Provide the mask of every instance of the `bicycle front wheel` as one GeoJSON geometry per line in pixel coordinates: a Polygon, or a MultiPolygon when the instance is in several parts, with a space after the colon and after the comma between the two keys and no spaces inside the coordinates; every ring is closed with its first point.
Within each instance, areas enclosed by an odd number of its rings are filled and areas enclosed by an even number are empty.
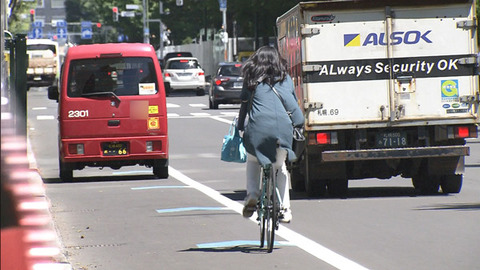
{"type": "Polygon", "coordinates": [[[276,183],[273,170],[270,170],[269,177],[266,187],[266,210],[267,208],[266,215],[266,223],[267,248],[269,254],[273,251],[275,234],[276,227],[277,221],[277,217],[278,210],[276,194],[276,183]]]}

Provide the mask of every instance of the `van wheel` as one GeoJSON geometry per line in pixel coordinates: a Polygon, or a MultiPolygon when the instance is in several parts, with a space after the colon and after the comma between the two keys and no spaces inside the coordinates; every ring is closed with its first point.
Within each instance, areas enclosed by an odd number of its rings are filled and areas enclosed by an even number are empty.
{"type": "Polygon", "coordinates": [[[59,173],[60,179],[64,182],[69,182],[73,181],[73,165],[68,163],[65,163],[60,160],[59,161],[59,173]]]}
{"type": "Polygon", "coordinates": [[[153,161],[153,174],[158,178],[163,179],[168,178],[169,175],[168,170],[168,160],[165,160],[157,159],[153,161]]]}

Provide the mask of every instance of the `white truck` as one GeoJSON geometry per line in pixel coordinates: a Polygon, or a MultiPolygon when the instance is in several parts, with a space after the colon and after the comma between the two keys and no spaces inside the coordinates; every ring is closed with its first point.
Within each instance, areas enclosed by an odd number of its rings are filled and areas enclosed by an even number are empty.
{"type": "Polygon", "coordinates": [[[48,39],[27,39],[27,54],[29,55],[28,62],[29,62],[27,72],[27,88],[33,87],[57,85],[58,81],[58,78],[60,70],[60,55],[58,43],[48,39]]]}
{"type": "Polygon", "coordinates": [[[292,187],[296,190],[306,189],[308,196],[323,195],[326,191],[333,196],[346,196],[349,180],[371,178],[387,179],[396,176],[412,179],[413,186],[421,194],[437,193],[441,187],[443,193],[460,193],[463,179],[464,157],[470,153],[465,138],[478,137],[479,110],[479,88],[476,8],[474,0],[434,0],[414,1],[394,0],[342,1],[325,1],[301,2],[277,19],[278,47],[281,54],[287,60],[300,105],[304,112],[306,140],[303,153],[295,163],[290,165],[292,180],[292,187]]]}

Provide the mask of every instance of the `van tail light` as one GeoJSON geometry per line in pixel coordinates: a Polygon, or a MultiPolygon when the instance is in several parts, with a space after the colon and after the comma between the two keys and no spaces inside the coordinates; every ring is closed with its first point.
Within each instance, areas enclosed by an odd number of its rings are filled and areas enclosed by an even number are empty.
{"type": "Polygon", "coordinates": [[[162,142],[160,141],[147,141],[146,144],[146,152],[161,151],[162,149],[162,142]]]}
{"type": "Polygon", "coordinates": [[[334,144],[338,144],[338,137],[337,132],[333,131],[331,132],[313,132],[309,133],[308,138],[308,144],[311,145],[321,145],[334,144]]]}
{"type": "Polygon", "coordinates": [[[478,136],[477,127],[475,126],[455,126],[451,127],[448,127],[448,139],[467,138],[477,138],[478,136]]]}
{"type": "Polygon", "coordinates": [[[220,85],[225,82],[227,82],[231,79],[227,78],[216,78],[215,83],[216,85],[220,85]]]}

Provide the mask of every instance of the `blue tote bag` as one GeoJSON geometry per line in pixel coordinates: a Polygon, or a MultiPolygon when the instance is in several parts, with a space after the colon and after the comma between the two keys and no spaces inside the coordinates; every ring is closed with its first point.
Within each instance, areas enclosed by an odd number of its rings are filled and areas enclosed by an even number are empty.
{"type": "Polygon", "coordinates": [[[228,162],[245,163],[247,158],[247,154],[243,144],[243,140],[239,133],[235,123],[237,119],[235,118],[230,127],[228,134],[224,136],[223,145],[221,151],[221,160],[228,162]]]}

